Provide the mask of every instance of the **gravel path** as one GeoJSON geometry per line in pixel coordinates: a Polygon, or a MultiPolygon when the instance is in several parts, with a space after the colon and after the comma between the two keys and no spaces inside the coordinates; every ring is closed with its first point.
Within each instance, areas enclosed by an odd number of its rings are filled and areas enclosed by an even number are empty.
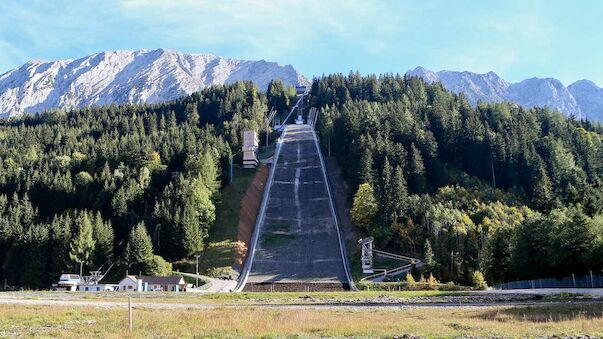
{"type": "MultiPolygon", "coordinates": [[[[192,299],[184,303],[176,301],[152,301],[152,294],[143,294],[139,297],[134,296],[133,305],[137,308],[164,309],[200,309],[233,308],[306,309],[351,310],[365,310],[369,309],[396,310],[437,307],[442,308],[471,308],[513,306],[543,306],[577,304],[594,304],[603,305],[603,298],[598,297],[566,296],[559,298],[545,298],[541,295],[521,293],[511,294],[478,293],[466,295],[432,296],[418,297],[393,297],[385,295],[379,297],[363,298],[316,298],[309,295],[298,297],[268,298],[262,298],[243,300],[223,300],[218,303],[214,300],[205,303],[202,299],[192,299]]],[[[80,307],[127,308],[127,297],[115,293],[115,300],[100,300],[82,299],[91,296],[76,294],[20,295],[20,293],[0,293],[0,305],[49,306],[80,307]]],[[[186,294],[182,294],[182,298],[186,298],[186,294]]]]}
{"type": "MultiPolygon", "coordinates": [[[[304,303],[292,304],[198,304],[144,302],[133,301],[133,308],[164,309],[210,309],[233,308],[288,309],[327,310],[398,310],[422,308],[452,308],[456,309],[463,308],[468,309],[489,307],[514,306],[541,306],[564,305],[568,302],[510,301],[502,303],[498,301],[490,302],[462,303],[449,302],[431,303],[415,303],[411,304],[399,303],[350,303],[328,304],[306,304],[304,303]]],[[[11,299],[0,298],[0,305],[45,306],[82,307],[109,308],[127,308],[127,301],[102,301],[80,300],[53,300],[11,299]]],[[[601,301],[584,300],[576,303],[585,304],[603,304],[601,301]]]]}

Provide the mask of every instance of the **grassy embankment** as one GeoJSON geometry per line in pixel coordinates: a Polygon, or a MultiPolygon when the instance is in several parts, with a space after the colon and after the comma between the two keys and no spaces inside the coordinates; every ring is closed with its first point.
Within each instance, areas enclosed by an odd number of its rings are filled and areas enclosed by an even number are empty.
{"type": "MultiPolygon", "coordinates": [[[[199,270],[201,274],[216,277],[233,275],[232,268],[234,262],[235,252],[235,243],[237,240],[237,228],[241,201],[256,172],[257,171],[249,169],[235,168],[233,184],[226,185],[220,193],[216,207],[216,220],[210,231],[206,246],[199,260],[199,270]]],[[[184,261],[174,264],[174,268],[184,272],[195,273],[195,259],[184,261]]]]}
{"type": "Polygon", "coordinates": [[[191,309],[134,309],[134,331],[127,332],[127,308],[48,306],[24,306],[0,305],[0,336],[42,336],[67,338],[72,337],[199,337],[203,336],[262,337],[300,336],[305,337],[341,336],[350,337],[389,337],[406,334],[427,337],[496,336],[510,337],[603,335],[603,305],[558,305],[529,307],[446,308],[415,308],[411,309],[362,311],[354,310],[270,309],[247,307],[243,308],[191,309]]]}
{"type": "MultiPolygon", "coordinates": [[[[213,277],[225,277],[236,278],[236,274],[232,270],[235,258],[235,243],[237,240],[237,228],[239,221],[241,203],[246,192],[258,170],[244,169],[237,166],[234,169],[234,178],[233,183],[225,186],[220,192],[216,206],[216,219],[214,224],[209,233],[206,246],[199,260],[199,270],[201,274],[213,277]]],[[[273,156],[275,149],[274,136],[271,136],[271,142],[267,147],[261,146],[258,153],[258,159],[266,159],[273,156]]],[[[195,260],[188,260],[180,262],[174,264],[174,268],[184,272],[195,273],[195,260]]]]}

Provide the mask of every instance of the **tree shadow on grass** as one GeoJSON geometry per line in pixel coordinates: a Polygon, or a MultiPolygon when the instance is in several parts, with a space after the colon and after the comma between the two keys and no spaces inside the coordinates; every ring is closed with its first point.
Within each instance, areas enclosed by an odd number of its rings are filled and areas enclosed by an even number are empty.
{"type": "Polygon", "coordinates": [[[522,306],[512,307],[483,311],[474,316],[475,317],[484,320],[505,322],[509,320],[531,322],[536,323],[569,321],[577,319],[588,319],[603,318],[603,304],[568,304],[566,305],[527,306],[522,306]]]}

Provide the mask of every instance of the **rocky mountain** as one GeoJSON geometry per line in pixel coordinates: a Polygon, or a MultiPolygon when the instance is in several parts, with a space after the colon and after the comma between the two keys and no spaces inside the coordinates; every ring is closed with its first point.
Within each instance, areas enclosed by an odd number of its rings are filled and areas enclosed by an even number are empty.
{"type": "Polygon", "coordinates": [[[551,78],[531,78],[509,86],[507,93],[507,98],[525,107],[548,107],[556,109],[568,115],[577,117],[578,118],[582,117],[582,113],[574,98],[569,91],[559,80],[551,78]]]}
{"type": "Polygon", "coordinates": [[[467,72],[442,71],[436,72],[420,67],[407,71],[407,75],[420,76],[428,82],[440,81],[447,89],[457,93],[464,93],[473,106],[479,101],[492,102],[513,101],[525,107],[548,107],[561,111],[568,115],[593,120],[603,121],[603,90],[590,81],[582,80],[566,87],[558,80],[553,78],[532,78],[516,83],[510,84],[493,72],[482,74],[467,72]]]}
{"type": "Polygon", "coordinates": [[[429,83],[440,81],[449,90],[455,93],[464,92],[470,103],[474,104],[478,101],[502,101],[506,99],[506,94],[509,84],[495,73],[491,72],[484,74],[480,74],[469,72],[440,71],[436,73],[421,67],[418,67],[413,70],[406,73],[409,75],[419,76],[429,83]]]}
{"type": "Polygon", "coordinates": [[[177,98],[211,85],[232,83],[241,80],[251,80],[264,90],[272,79],[280,79],[287,85],[309,84],[308,80],[290,65],[282,66],[274,62],[229,59],[207,54],[187,54],[172,50],[158,49],[154,50],[122,51],[103,52],[74,60],[47,61],[33,60],[0,76],[0,117],[8,117],[26,112],[34,113],[55,108],[70,108],[117,103],[155,103],[177,98]]]}
{"type": "Polygon", "coordinates": [[[580,80],[567,87],[569,91],[575,99],[582,112],[589,118],[603,122],[603,88],[601,88],[591,81],[587,80],[580,80]]]}

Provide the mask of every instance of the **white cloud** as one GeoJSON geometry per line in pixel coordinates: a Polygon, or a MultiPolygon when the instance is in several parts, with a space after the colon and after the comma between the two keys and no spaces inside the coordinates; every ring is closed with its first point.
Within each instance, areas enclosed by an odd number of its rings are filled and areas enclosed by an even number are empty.
{"type": "MultiPolygon", "coordinates": [[[[199,1],[187,0],[175,2],[156,0],[122,0],[120,9],[130,18],[144,22],[145,26],[170,27],[165,31],[170,39],[190,39],[191,46],[197,43],[205,45],[239,44],[238,48],[255,57],[278,58],[308,49],[317,48],[311,43],[331,38],[335,41],[352,40],[358,37],[364,37],[367,31],[375,31],[377,35],[388,33],[397,26],[395,22],[383,22],[383,15],[388,13],[381,4],[364,1],[323,1],[313,0],[263,1],[259,0],[247,1],[240,0],[222,1],[199,1]]],[[[359,41],[369,50],[375,45],[375,40],[370,41],[359,41]]]]}
{"type": "Polygon", "coordinates": [[[17,65],[22,63],[22,61],[28,57],[22,51],[11,44],[5,41],[0,41],[0,74],[3,74],[17,65]]]}

